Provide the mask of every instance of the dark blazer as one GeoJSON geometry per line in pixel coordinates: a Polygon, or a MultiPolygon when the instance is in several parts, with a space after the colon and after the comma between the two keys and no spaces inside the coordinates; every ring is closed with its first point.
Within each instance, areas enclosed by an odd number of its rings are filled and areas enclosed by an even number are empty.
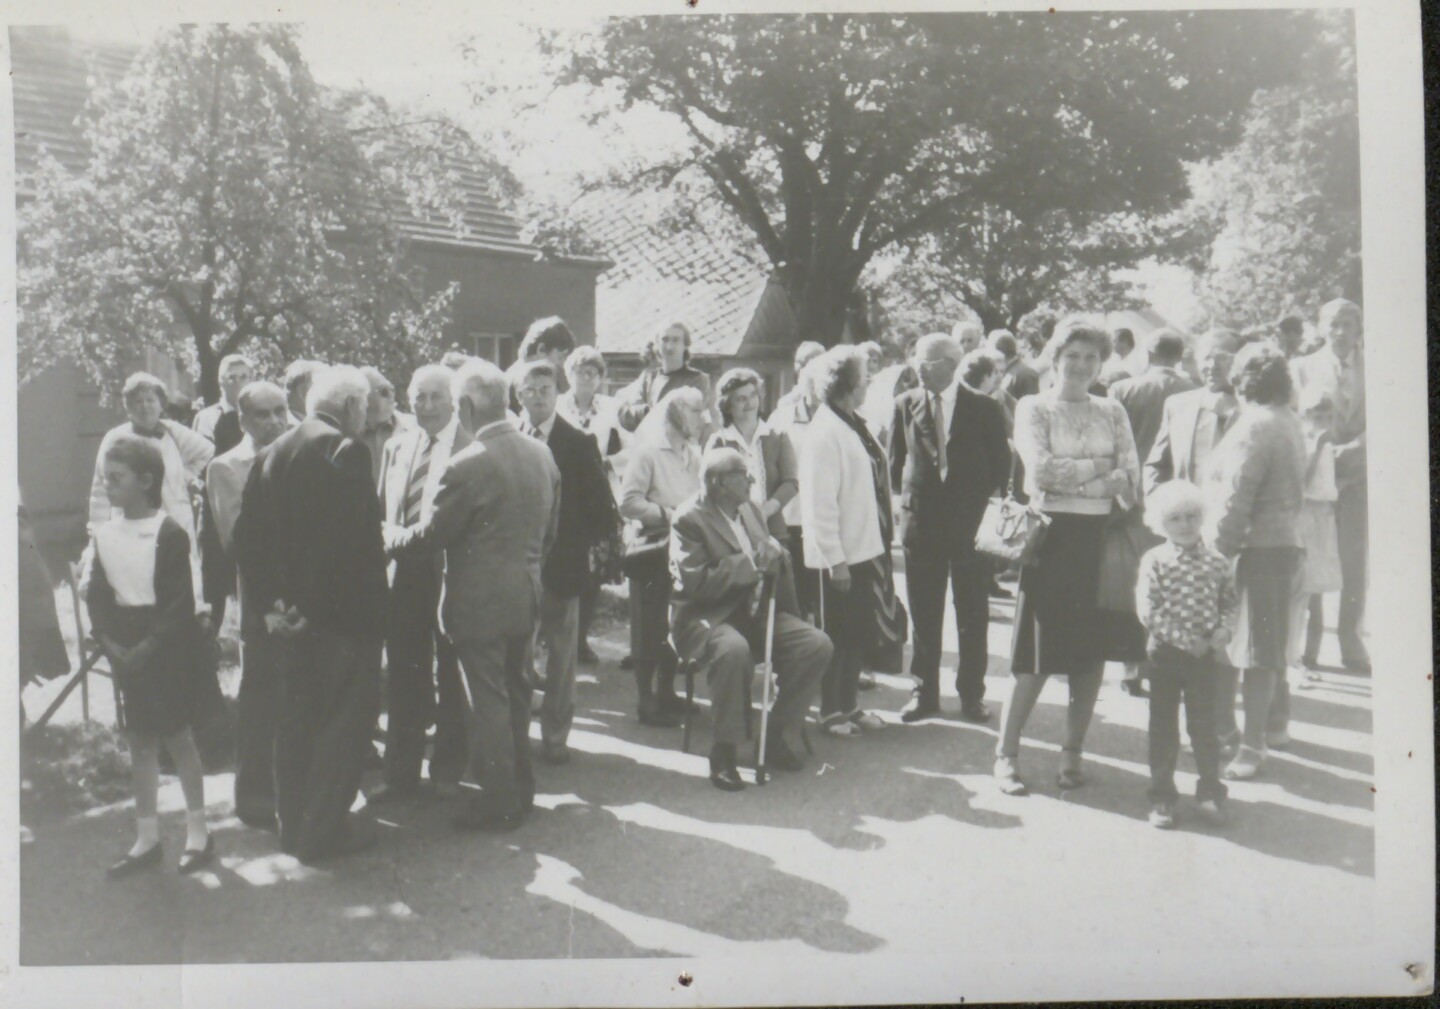
{"type": "Polygon", "coordinates": [[[1116,381],[1109,387],[1108,395],[1122,404],[1129,418],[1139,458],[1143,461],[1148,458],[1158,435],[1164,414],[1164,404],[1171,396],[1196,389],[1195,384],[1172,368],[1152,368],[1137,376],[1116,381]]]}
{"type": "Polygon", "coordinates": [[[996,401],[958,384],[946,446],[947,470],[943,484],[940,478],[937,437],[924,387],[909,390],[896,399],[892,429],[891,480],[900,495],[899,534],[906,550],[941,551],[963,556],[973,551],[974,538],[990,496],[1003,487],[1009,478],[1011,461],[1004,410],[996,401]]]}
{"type": "Polygon", "coordinates": [[[296,607],[311,625],[350,636],[367,638],[384,636],[387,612],[387,586],[380,511],[367,447],[344,436],[336,426],[319,417],[308,417],[297,427],[285,432],[257,457],[246,483],[235,531],[236,556],[247,587],[247,603],[253,600],[262,614],[271,610],[278,599],[296,607]]]}
{"type": "Polygon", "coordinates": [[[542,570],[542,585],[554,595],[567,599],[579,595],[590,582],[589,552],[591,547],[612,533],[619,521],[613,496],[595,440],[556,414],[547,442],[561,476],[559,519],[555,542],[542,570]]]}
{"type": "MultiPolygon", "coordinates": [[[[687,661],[701,658],[711,630],[720,623],[731,622],[742,605],[749,605],[763,576],[746,555],[719,506],[698,494],[678,507],[671,526],[669,554],[673,585],[671,612],[672,638],[678,653],[687,661]]],[[[788,554],[782,551],[782,569],[776,584],[776,610],[799,616],[788,554]]],[[[738,517],[755,547],[769,534],[758,508],[748,501],[741,505],[738,517]]]]}

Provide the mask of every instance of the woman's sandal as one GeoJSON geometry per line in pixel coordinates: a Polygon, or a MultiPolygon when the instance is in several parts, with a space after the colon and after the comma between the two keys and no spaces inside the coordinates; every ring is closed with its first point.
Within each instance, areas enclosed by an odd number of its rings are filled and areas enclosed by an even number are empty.
{"type": "Polygon", "coordinates": [[[1222,773],[1223,777],[1230,780],[1249,780],[1255,778],[1265,755],[1263,751],[1242,744],[1236,756],[1224,769],[1222,773]]]}
{"type": "Polygon", "coordinates": [[[1062,791],[1077,789],[1083,786],[1086,780],[1080,766],[1080,751],[1062,750],[1061,768],[1057,777],[1057,785],[1062,791]]]}
{"type": "Polygon", "coordinates": [[[1028,794],[1028,788],[1019,776],[1017,767],[1015,762],[1009,758],[1002,757],[997,759],[994,769],[994,776],[1000,792],[1005,795],[1016,796],[1023,796],[1028,794]]]}

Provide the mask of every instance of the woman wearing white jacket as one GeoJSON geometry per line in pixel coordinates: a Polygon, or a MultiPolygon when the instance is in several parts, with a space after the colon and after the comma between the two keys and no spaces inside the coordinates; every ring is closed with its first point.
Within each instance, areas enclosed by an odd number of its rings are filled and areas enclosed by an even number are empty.
{"type": "Polygon", "coordinates": [[[879,716],[860,710],[857,699],[859,674],[871,647],[904,632],[896,628],[897,610],[889,555],[892,521],[886,454],[856,412],[867,398],[867,361],[861,349],[844,345],[827,351],[815,364],[815,390],[822,402],[808,428],[805,451],[800,455],[800,494],[805,566],[822,571],[823,626],[836,648],[821,689],[821,728],[829,734],[848,737],[884,725],[879,716]]]}

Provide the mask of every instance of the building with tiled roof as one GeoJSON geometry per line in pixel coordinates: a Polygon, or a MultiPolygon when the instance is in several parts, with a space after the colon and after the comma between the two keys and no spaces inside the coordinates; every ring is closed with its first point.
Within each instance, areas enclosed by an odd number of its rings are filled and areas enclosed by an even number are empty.
{"type": "Polygon", "coordinates": [[[711,234],[691,220],[679,227],[669,218],[670,204],[666,193],[602,190],[585,194],[570,211],[614,264],[599,277],[596,294],[596,344],[611,362],[611,384],[617,384],[640,371],[640,355],[648,342],[667,326],[680,321],[691,330],[693,363],[715,376],[738,364],[753,368],[766,378],[767,398],[771,403],[792,384],[789,372],[795,341],[795,324],[785,292],[758,254],[725,235],[711,234]]]}
{"type": "MultiPolygon", "coordinates": [[[[459,183],[463,205],[459,226],[439,217],[416,217],[408,207],[397,205],[393,211],[398,228],[409,241],[408,258],[417,265],[429,291],[441,290],[453,281],[458,287],[447,335],[452,343],[506,366],[513,361],[520,338],[533,319],[560,314],[581,342],[593,342],[596,331],[596,277],[610,262],[596,257],[555,257],[523,239],[524,224],[500,204],[493,181],[458,145],[449,167],[459,183]]],[[[139,50],[129,46],[85,44],[60,27],[16,27],[9,29],[14,115],[17,200],[22,204],[34,194],[30,180],[44,151],[74,171],[84,170],[89,155],[79,120],[93,89],[122,77],[139,50]]],[[[121,419],[118,410],[100,405],[99,393],[74,367],[57,365],[20,389],[19,477],[26,504],[43,539],[66,539],[83,532],[83,509],[100,436],[121,419]]],[[[171,362],[150,355],[135,362],[158,374],[178,392],[190,392],[189,377],[171,362]]]]}

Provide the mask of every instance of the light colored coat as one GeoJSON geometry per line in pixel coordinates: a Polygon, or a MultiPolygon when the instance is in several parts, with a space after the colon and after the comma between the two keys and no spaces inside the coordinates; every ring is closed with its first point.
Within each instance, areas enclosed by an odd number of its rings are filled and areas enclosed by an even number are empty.
{"type": "Polygon", "coordinates": [[[247,434],[236,447],[214,458],[206,469],[206,490],[220,543],[226,554],[233,555],[233,534],[236,521],[239,515],[243,490],[256,456],[254,441],[247,434]]]}
{"type": "Polygon", "coordinates": [[[826,404],[817,408],[805,438],[805,447],[799,456],[799,480],[805,563],[808,568],[830,570],[840,564],[855,565],[881,555],[883,548],[874,477],[870,458],[859,436],[826,404]]]}
{"type": "Polygon", "coordinates": [[[441,549],[445,551],[444,583],[440,611],[442,629],[453,641],[483,641],[532,634],[541,601],[541,570],[557,535],[560,495],[560,473],[547,446],[522,434],[508,418],[481,429],[471,445],[453,455],[442,475],[431,513],[416,526],[401,531],[390,544],[395,557],[441,549]]]}
{"type": "Polygon", "coordinates": [[[1200,485],[1204,464],[1220,438],[1219,419],[1213,407],[1216,395],[1206,387],[1173,395],[1164,402],[1160,427],[1144,465],[1144,491],[1147,496],[1160,484],[1177,478],[1200,485]]]}

